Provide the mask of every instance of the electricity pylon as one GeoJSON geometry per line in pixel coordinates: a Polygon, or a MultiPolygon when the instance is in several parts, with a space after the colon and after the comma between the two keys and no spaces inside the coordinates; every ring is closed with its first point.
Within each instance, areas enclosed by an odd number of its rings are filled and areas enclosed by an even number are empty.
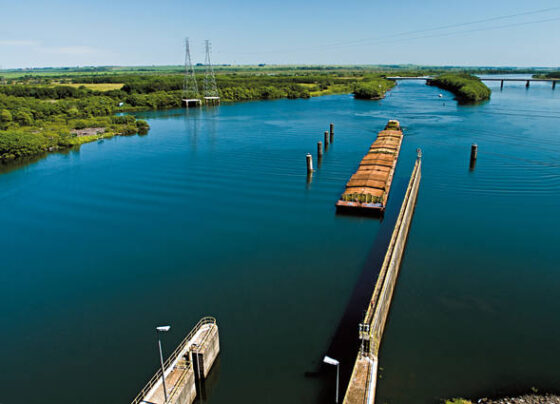
{"type": "Polygon", "coordinates": [[[186,105],[188,107],[189,103],[200,104],[200,96],[196,79],[194,69],[191,58],[190,51],[189,39],[187,37],[185,40],[185,73],[183,89],[183,98],[186,105]]]}
{"type": "Polygon", "coordinates": [[[206,53],[205,60],[206,70],[204,80],[203,90],[204,94],[204,100],[212,102],[219,102],[220,99],[217,87],[214,73],[210,58],[211,48],[211,44],[209,40],[205,40],[205,47],[206,53]]]}

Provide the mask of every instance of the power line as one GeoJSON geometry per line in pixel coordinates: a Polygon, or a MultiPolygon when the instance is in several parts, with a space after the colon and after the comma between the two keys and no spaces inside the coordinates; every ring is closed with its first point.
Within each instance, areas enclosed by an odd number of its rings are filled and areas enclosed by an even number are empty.
{"type": "MultiPolygon", "coordinates": [[[[530,15],[553,11],[560,10],[560,7],[552,7],[541,9],[493,17],[485,19],[470,21],[455,24],[451,24],[417,30],[403,32],[377,37],[372,37],[349,41],[340,41],[322,45],[280,50],[275,50],[256,52],[239,52],[236,54],[254,54],[277,53],[288,53],[301,51],[338,49],[365,43],[387,43],[383,40],[409,35],[413,35],[428,32],[479,24],[495,21],[530,15]]],[[[540,22],[545,22],[557,20],[559,18],[550,19],[527,22],[516,23],[509,25],[499,26],[503,28],[512,26],[532,24],[540,22]]],[[[474,30],[462,31],[456,33],[473,32],[478,30],[497,29],[496,27],[482,27],[474,30]]],[[[426,38],[440,36],[434,35],[419,37],[418,38],[426,38]]],[[[418,39],[417,38],[403,38],[405,40],[418,39]]],[[[454,33],[443,33],[441,35],[449,35],[454,33]]]]}

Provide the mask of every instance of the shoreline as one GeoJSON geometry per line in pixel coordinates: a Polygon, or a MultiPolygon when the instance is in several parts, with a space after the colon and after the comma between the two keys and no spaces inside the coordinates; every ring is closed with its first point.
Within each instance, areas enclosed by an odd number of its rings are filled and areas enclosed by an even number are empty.
{"type": "MultiPolygon", "coordinates": [[[[36,154],[12,158],[0,158],[0,165],[3,169],[0,173],[11,171],[10,166],[17,166],[19,168],[42,159],[54,153],[63,153],[72,150],[77,150],[83,144],[89,143],[118,136],[144,136],[150,133],[118,133],[107,131],[101,133],[88,135],[81,135],[74,138],[72,144],[68,147],[51,147],[36,154]]],[[[172,108],[165,108],[157,109],[141,108],[121,109],[116,111],[112,116],[119,114],[132,114],[157,111],[168,111],[178,109],[174,107],[172,108]]],[[[313,95],[306,99],[335,95],[352,94],[352,92],[343,91],[345,92],[326,92],[313,95]]],[[[229,105],[238,103],[249,102],[257,102],[282,99],[289,100],[292,98],[283,97],[275,99],[262,99],[246,101],[224,101],[224,103],[229,105]]],[[[382,96],[370,100],[380,100],[386,98],[386,93],[393,88],[389,88],[382,96]]],[[[92,128],[83,128],[86,129],[94,129],[92,128]]],[[[183,106],[181,109],[185,109],[183,106]]]]}

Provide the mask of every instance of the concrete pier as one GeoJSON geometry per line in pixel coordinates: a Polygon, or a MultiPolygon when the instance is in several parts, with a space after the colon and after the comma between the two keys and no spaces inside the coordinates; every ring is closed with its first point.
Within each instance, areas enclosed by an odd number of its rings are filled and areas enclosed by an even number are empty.
{"type": "Polygon", "coordinates": [[[187,107],[185,108],[198,107],[202,105],[202,101],[199,99],[182,99],[183,106],[187,107]]]}
{"type": "Polygon", "coordinates": [[[191,340],[190,352],[195,376],[196,380],[206,379],[219,353],[220,349],[218,329],[217,327],[211,327],[205,332],[197,333],[191,340]]]}
{"type": "Polygon", "coordinates": [[[360,350],[357,356],[349,384],[344,399],[344,404],[353,404],[374,403],[376,388],[380,345],[403,255],[409,230],[411,224],[419,188],[421,176],[421,152],[418,150],[418,157],[414,167],[391,239],[363,322],[359,328],[360,350]]]}
{"type": "Polygon", "coordinates": [[[162,380],[162,371],[160,370],[155,374],[130,404],[191,404],[197,397],[196,380],[206,378],[220,351],[218,327],[214,318],[210,317],[204,317],[197,324],[164,363],[165,383],[167,387],[168,398],[165,402],[162,380]]]}

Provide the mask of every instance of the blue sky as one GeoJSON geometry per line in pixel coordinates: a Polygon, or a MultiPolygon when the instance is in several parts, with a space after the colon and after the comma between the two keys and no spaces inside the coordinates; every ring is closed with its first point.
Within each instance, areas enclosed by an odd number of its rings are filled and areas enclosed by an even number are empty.
{"type": "Polygon", "coordinates": [[[213,62],[236,64],[390,64],[405,63],[443,65],[560,66],[558,43],[560,36],[560,0],[471,0],[467,1],[401,0],[360,0],[334,1],[330,0],[238,1],[189,1],[99,0],[95,1],[37,0],[14,1],[0,0],[0,64],[1,68],[24,67],[104,65],[150,65],[183,64],[183,41],[185,36],[190,36],[193,62],[203,62],[203,39],[210,39],[213,43],[213,62]]]}

